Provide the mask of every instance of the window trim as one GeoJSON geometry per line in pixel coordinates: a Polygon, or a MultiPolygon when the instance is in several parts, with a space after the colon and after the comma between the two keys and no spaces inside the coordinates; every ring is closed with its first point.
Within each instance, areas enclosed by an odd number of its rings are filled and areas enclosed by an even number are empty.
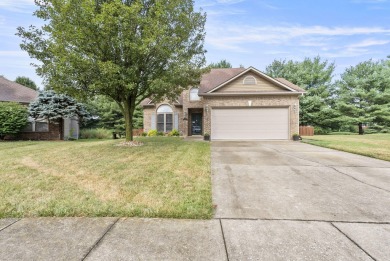
{"type": "Polygon", "coordinates": [[[33,118],[29,118],[28,121],[29,124],[31,124],[31,130],[25,131],[27,130],[22,130],[22,132],[32,133],[34,132],[38,132],[42,133],[49,132],[50,130],[49,124],[48,120],[44,119],[38,120],[34,120],[33,118]],[[47,127],[47,130],[43,131],[37,131],[36,128],[36,123],[46,123],[47,127]]]}
{"type": "Polygon", "coordinates": [[[172,131],[174,128],[174,114],[173,110],[171,106],[167,104],[163,104],[159,106],[156,111],[156,130],[159,131],[159,124],[163,124],[163,132],[166,133],[172,131]],[[171,124],[170,122],[172,130],[167,130],[167,115],[172,115],[172,121],[171,124]],[[170,111],[158,111],[163,107],[168,108],[169,106],[170,111]],[[158,115],[163,115],[163,121],[161,122],[160,123],[158,115]]]}
{"type": "Polygon", "coordinates": [[[190,89],[189,96],[189,100],[192,102],[200,101],[201,99],[202,98],[198,95],[199,91],[199,88],[198,87],[194,87],[190,89]],[[192,98],[192,94],[196,94],[194,93],[191,92],[195,90],[197,90],[196,95],[198,97],[195,99],[192,98]]]}

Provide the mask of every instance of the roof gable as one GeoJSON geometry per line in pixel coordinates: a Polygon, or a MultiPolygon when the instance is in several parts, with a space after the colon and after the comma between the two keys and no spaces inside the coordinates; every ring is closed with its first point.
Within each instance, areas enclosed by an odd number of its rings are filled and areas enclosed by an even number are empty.
{"type": "Polygon", "coordinates": [[[211,69],[209,73],[203,75],[200,84],[199,93],[206,93],[218,86],[224,83],[233,78],[241,73],[246,70],[243,68],[220,68],[218,69],[211,69]]]}
{"type": "Polygon", "coordinates": [[[0,101],[25,103],[29,103],[36,99],[37,95],[38,97],[38,92],[34,90],[17,83],[9,80],[1,76],[0,77],[0,101]]]}
{"type": "Polygon", "coordinates": [[[278,92],[285,92],[286,89],[269,81],[258,75],[251,72],[248,72],[225,84],[218,89],[213,92],[216,93],[238,93],[243,92],[247,93],[278,92]]]}
{"type": "Polygon", "coordinates": [[[284,79],[281,78],[277,80],[271,77],[252,67],[247,68],[249,69],[244,70],[226,81],[221,83],[208,91],[206,93],[225,92],[233,92],[237,93],[244,92],[287,92],[300,93],[305,91],[295,85],[296,88],[293,89],[293,84],[284,79]],[[252,76],[256,78],[256,82],[253,86],[245,85],[242,80],[247,76],[252,76]],[[241,87],[240,84],[240,80],[241,82],[241,87]]]}

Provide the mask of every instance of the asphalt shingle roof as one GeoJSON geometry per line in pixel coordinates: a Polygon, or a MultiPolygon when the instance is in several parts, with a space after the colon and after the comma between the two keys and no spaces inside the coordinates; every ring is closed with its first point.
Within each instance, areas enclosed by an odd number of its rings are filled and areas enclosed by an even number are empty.
{"type": "Polygon", "coordinates": [[[245,68],[222,68],[218,69],[211,69],[209,73],[203,75],[200,84],[199,93],[205,93],[236,76],[246,70],[245,68]]]}
{"type": "Polygon", "coordinates": [[[2,76],[0,76],[0,101],[8,101],[24,103],[29,103],[36,99],[37,95],[38,97],[38,92],[22,85],[7,79],[2,76]]]}

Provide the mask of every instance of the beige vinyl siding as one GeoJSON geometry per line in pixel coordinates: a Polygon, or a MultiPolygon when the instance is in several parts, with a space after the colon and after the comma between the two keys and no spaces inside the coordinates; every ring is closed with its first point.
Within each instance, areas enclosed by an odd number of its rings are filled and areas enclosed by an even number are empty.
{"type": "Polygon", "coordinates": [[[230,83],[223,87],[215,91],[218,92],[228,93],[245,92],[284,92],[289,91],[284,88],[280,87],[257,75],[249,73],[242,76],[236,79],[230,83]],[[255,77],[256,81],[256,85],[245,85],[244,86],[243,81],[247,76],[251,76],[255,77]]]}
{"type": "Polygon", "coordinates": [[[284,140],[289,139],[289,109],[285,107],[278,108],[274,107],[266,108],[244,108],[214,109],[212,110],[211,127],[211,136],[212,140],[284,140]]]}

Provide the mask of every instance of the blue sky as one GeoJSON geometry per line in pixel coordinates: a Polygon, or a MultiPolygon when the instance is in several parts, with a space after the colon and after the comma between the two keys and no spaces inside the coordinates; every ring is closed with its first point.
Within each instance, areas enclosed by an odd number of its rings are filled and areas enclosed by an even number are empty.
{"type": "MultiPolygon", "coordinates": [[[[390,0],[261,0],[195,0],[196,9],[202,8],[207,15],[205,47],[208,51],[206,55],[208,63],[225,59],[229,61],[236,67],[242,65],[246,67],[253,66],[262,71],[275,59],[283,59],[302,60],[306,57],[313,57],[318,55],[325,59],[336,63],[336,77],[348,67],[371,58],[375,60],[386,58],[390,53],[390,0]]],[[[41,80],[35,73],[35,69],[29,65],[32,61],[24,51],[20,50],[19,45],[21,41],[15,34],[17,25],[26,27],[31,24],[38,25],[43,23],[33,17],[32,12],[36,9],[32,0],[0,0],[0,74],[11,80],[20,75],[29,77],[41,86],[41,80]]]]}

